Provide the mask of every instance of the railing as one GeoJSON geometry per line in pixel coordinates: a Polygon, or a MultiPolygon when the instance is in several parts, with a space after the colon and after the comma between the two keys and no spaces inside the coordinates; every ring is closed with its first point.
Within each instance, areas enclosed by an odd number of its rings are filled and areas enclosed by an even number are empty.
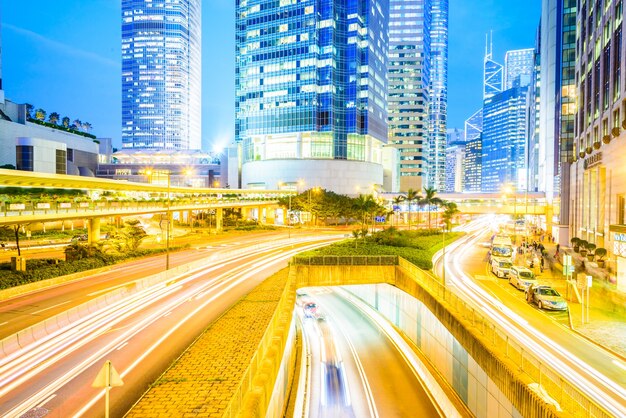
{"type": "Polygon", "coordinates": [[[316,266],[323,265],[353,265],[357,266],[378,265],[384,265],[386,266],[399,264],[399,257],[397,256],[384,255],[380,256],[335,256],[327,255],[325,256],[294,256],[292,259],[291,264],[298,265],[312,265],[316,266]]]}
{"type": "MultiPolygon", "coordinates": [[[[167,206],[166,201],[97,201],[75,202],[62,202],[53,201],[49,202],[35,202],[13,203],[0,202],[0,215],[5,217],[12,216],[44,215],[49,214],[74,213],[99,212],[146,210],[166,210],[167,206]]],[[[170,208],[172,210],[179,208],[194,208],[223,207],[233,206],[239,204],[247,205],[252,203],[267,204],[275,204],[277,199],[267,198],[256,199],[250,198],[246,199],[228,198],[227,199],[181,200],[172,200],[170,208]]]]}
{"type": "MultiPolygon", "coordinates": [[[[417,281],[424,289],[438,300],[443,301],[448,307],[450,311],[457,319],[470,324],[484,339],[490,343],[490,350],[503,356],[518,366],[518,371],[540,385],[559,405],[569,416],[586,417],[597,417],[608,418],[614,416],[603,407],[592,400],[579,389],[565,379],[545,361],[528,350],[523,343],[517,341],[504,330],[459,296],[447,289],[438,279],[401,258],[398,265],[407,272],[405,280],[417,281]]],[[[499,389],[511,400],[515,389],[512,385],[499,389]]],[[[402,288],[410,288],[411,284],[406,282],[404,287],[401,278],[397,277],[396,287],[402,288]]],[[[524,411],[520,410],[521,414],[525,416],[524,411]]]]}

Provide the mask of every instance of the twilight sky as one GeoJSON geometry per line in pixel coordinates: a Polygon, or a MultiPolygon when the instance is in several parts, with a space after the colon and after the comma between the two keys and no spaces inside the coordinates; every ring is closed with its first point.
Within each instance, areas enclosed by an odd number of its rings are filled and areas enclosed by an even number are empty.
{"type": "MultiPolygon", "coordinates": [[[[2,25],[2,59],[3,83],[7,98],[18,103],[27,102],[46,110],[90,122],[93,126],[93,133],[100,137],[112,137],[114,146],[121,146],[121,16],[121,2],[117,0],[28,0],[0,0],[2,25]]],[[[462,128],[464,120],[480,107],[482,91],[482,58],[484,53],[485,33],[492,29],[494,36],[494,53],[496,60],[502,62],[506,50],[533,47],[540,14],[541,0],[512,1],[508,0],[450,0],[449,43],[448,126],[462,128]]],[[[216,145],[224,146],[234,135],[234,0],[203,0],[203,106],[202,110],[203,146],[210,150],[216,145]]]]}

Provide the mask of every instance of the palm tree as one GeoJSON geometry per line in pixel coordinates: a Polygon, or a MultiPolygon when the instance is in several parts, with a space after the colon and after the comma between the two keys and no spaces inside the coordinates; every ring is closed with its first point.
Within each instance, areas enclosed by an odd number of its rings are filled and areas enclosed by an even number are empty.
{"type": "Polygon", "coordinates": [[[407,191],[405,198],[405,199],[408,203],[408,209],[409,227],[409,231],[411,228],[411,203],[415,201],[420,199],[420,196],[418,192],[411,188],[407,191]]]}
{"type": "Polygon", "coordinates": [[[72,123],[72,126],[74,126],[74,129],[79,130],[82,128],[82,123],[79,119],[75,119],[72,123]]]}
{"type": "Polygon", "coordinates": [[[34,106],[31,104],[27,103],[25,104],[26,114],[26,118],[28,119],[32,119],[32,113],[34,109],[34,106]]]}
{"type": "Polygon", "coordinates": [[[62,126],[66,128],[69,128],[70,124],[70,118],[66,116],[64,116],[61,121],[62,126]]]}
{"type": "Polygon", "coordinates": [[[460,212],[458,209],[457,205],[455,202],[445,201],[442,206],[446,207],[442,216],[443,219],[446,225],[446,229],[450,230],[451,228],[451,222],[454,216],[460,212]]]}
{"type": "Polygon", "coordinates": [[[83,130],[87,133],[91,130],[92,126],[89,122],[83,122],[82,125],[83,130]]]}
{"type": "Polygon", "coordinates": [[[46,113],[47,114],[45,110],[41,108],[38,108],[35,112],[35,119],[42,121],[44,121],[46,117],[46,113]]]}
{"type": "Polygon", "coordinates": [[[424,204],[427,205],[428,211],[428,219],[429,231],[431,228],[431,206],[434,205],[439,206],[443,203],[442,199],[434,196],[438,192],[432,187],[424,187],[424,191],[425,195],[423,199],[424,204]]]}
{"type": "MultiPolygon", "coordinates": [[[[401,195],[399,195],[395,197],[392,202],[393,204],[393,206],[398,206],[405,200],[405,196],[401,195]]],[[[394,219],[395,217],[395,210],[394,213],[394,219]]],[[[395,223],[398,224],[398,222],[395,223]]],[[[393,227],[393,222],[392,225],[393,227]]]]}
{"type": "Polygon", "coordinates": [[[48,120],[49,122],[56,125],[58,122],[60,117],[59,113],[55,112],[53,112],[49,115],[48,120]]]}

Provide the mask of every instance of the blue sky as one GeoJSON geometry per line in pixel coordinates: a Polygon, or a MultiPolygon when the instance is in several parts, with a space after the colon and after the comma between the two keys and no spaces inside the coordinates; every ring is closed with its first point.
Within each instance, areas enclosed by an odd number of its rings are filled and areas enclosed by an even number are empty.
{"type": "MultiPolygon", "coordinates": [[[[93,126],[93,133],[101,137],[113,137],[115,146],[121,145],[120,16],[121,2],[117,0],[32,0],[26,1],[0,0],[2,7],[2,62],[4,88],[7,98],[20,103],[27,102],[52,112],[90,122],[93,126]]],[[[486,32],[492,29],[494,34],[494,56],[502,62],[505,50],[533,47],[536,27],[539,23],[541,0],[512,1],[508,0],[450,0],[449,45],[449,127],[462,127],[465,119],[481,106],[482,59],[486,32]]],[[[218,144],[224,146],[234,135],[234,0],[203,0],[203,144],[207,150],[218,144]]]]}

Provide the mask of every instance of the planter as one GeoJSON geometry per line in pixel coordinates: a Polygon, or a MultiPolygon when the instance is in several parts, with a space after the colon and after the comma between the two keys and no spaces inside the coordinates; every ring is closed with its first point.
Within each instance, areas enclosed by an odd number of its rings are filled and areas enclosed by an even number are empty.
{"type": "Polygon", "coordinates": [[[603,268],[605,267],[605,260],[597,260],[598,267],[603,268]]]}
{"type": "Polygon", "coordinates": [[[587,256],[588,261],[593,261],[595,257],[596,256],[592,253],[588,253],[587,256]]]}
{"type": "Polygon", "coordinates": [[[578,246],[574,246],[573,248],[574,252],[578,253],[580,251],[580,247],[578,246]]]}
{"type": "Polygon", "coordinates": [[[587,250],[585,249],[580,249],[580,252],[581,256],[585,257],[586,255],[587,257],[587,250]]]}

